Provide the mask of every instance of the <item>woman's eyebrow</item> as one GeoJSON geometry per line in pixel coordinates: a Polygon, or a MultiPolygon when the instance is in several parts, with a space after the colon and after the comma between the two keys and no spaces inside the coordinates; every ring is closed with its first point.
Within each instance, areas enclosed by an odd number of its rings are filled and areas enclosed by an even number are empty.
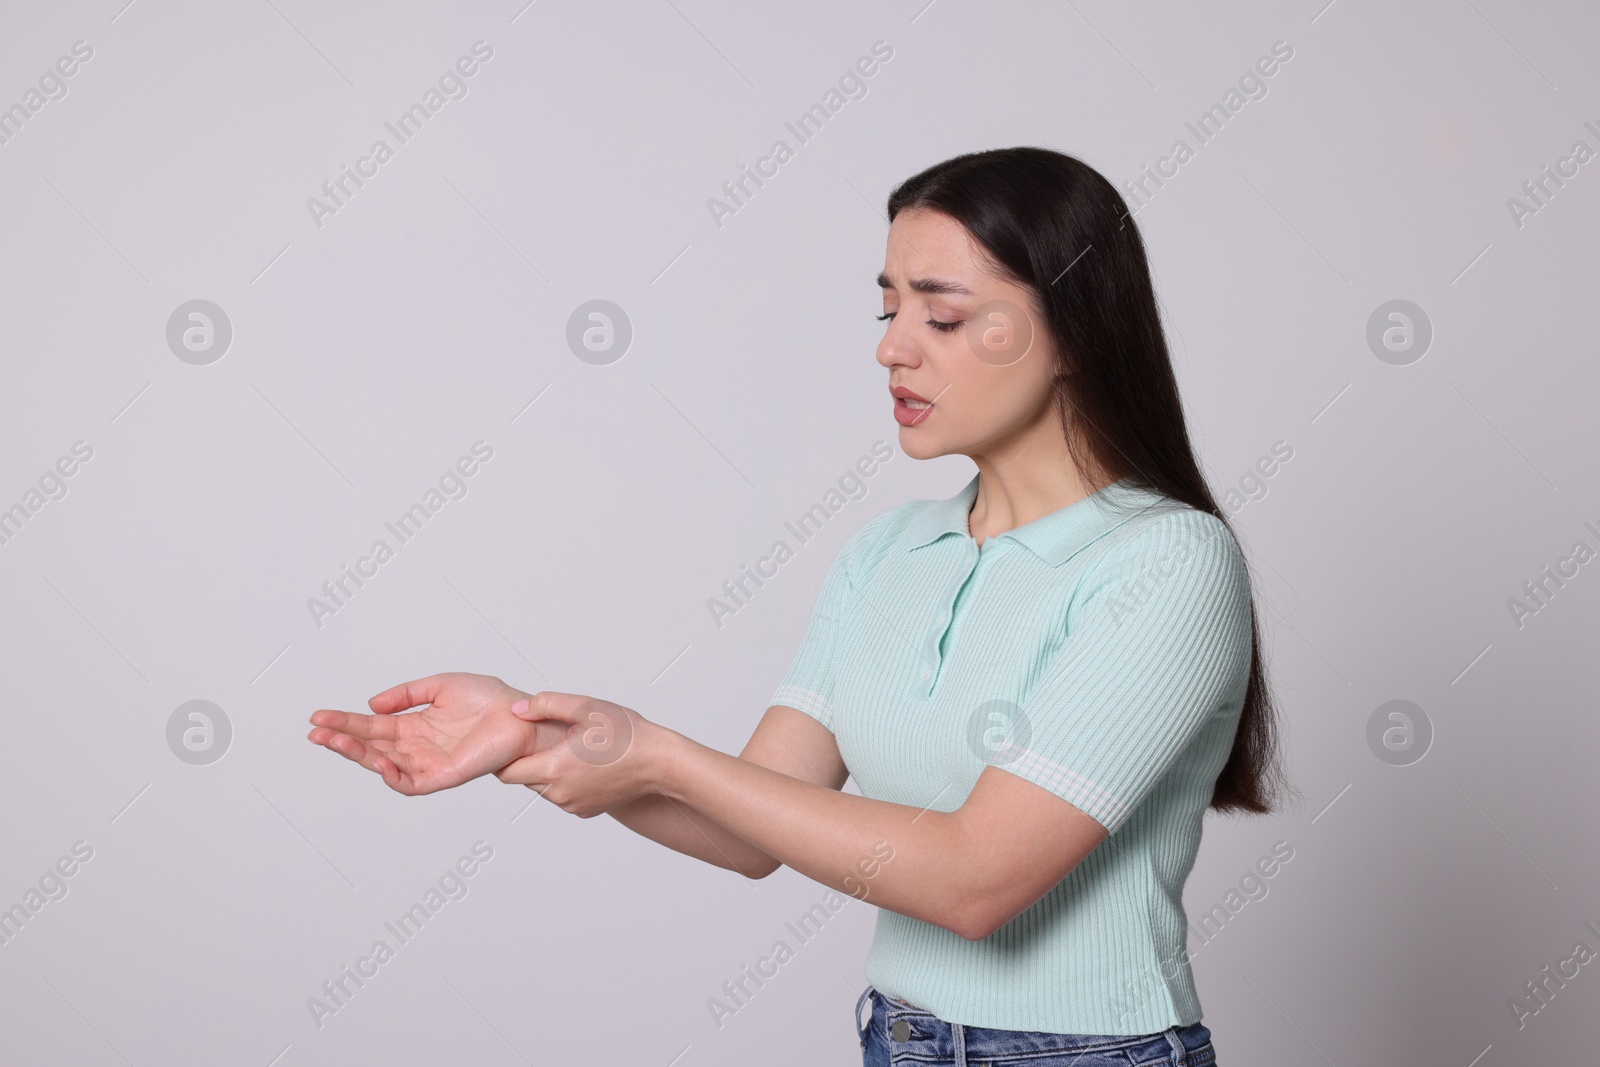
{"type": "MultiPolygon", "coordinates": [[[[958,283],[939,279],[912,279],[907,283],[909,288],[915,291],[931,294],[956,295],[974,295],[972,290],[958,283]]],[[[895,288],[894,284],[885,273],[880,273],[876,279],[880,288],[889,289],[895,288]]]]}

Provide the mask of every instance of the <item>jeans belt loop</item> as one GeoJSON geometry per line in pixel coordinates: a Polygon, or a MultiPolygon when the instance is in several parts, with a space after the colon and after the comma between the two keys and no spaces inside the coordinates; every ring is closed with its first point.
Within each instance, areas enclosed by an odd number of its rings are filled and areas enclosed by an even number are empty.
{"type": "Polygon", "coordinates": [[[873,986],[869,983],[860,995],[855,1007],[855,1020],[859,1038],[864,1045],[866,1038],[867,1031],[871,1024],[871,1013],[869,1008],[868,1023],[863,1027],[860,1018],[862,1005],[867,1002],[874,990],[873,986]]]}
{"type": "Polygon", "coordinates": [[[1176,1067],[1188,1067],[1188,1051],[1182,1040],[1178,1035],[1178,1027],[1173,1026],[1162,1032],[1167,1039],[1172,1049],[1173,1055],[1172,1064],[1176,1067]]]}

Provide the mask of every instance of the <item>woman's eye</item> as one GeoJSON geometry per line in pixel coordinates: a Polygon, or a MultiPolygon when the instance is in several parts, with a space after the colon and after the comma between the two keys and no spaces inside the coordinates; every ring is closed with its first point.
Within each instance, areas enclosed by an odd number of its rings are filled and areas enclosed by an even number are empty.
{"type": "MultiPolygon", "coordinates": [[[[925,321],[927,325],[940,332],[948,333],[960,329],[964,324],[963,320],[952,321],[948,322],[931,318],[925,321]]],[[[898,313],[892,311],[876,316],[878,321],[893,320],[898,313]]]]}

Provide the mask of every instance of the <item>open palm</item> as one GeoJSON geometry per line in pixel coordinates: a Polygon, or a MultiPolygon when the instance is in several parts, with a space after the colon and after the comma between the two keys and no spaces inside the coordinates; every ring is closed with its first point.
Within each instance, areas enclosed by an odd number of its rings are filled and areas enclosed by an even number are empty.
{"type": "Polygon", "coordinates": [[[452,787],[494,771],[563,739],[568,724],[556,721],[529,722],[510,712],[511,704],[531,696],[491,676],[466,673],[445,673],[398,685],[371,698],[372,715],[323,709],[314,713],[308,739],[380,774],[388,786],[406,795],[421,795],[452,787]],[[427,704],[420,712],[407,710],[427,704]]]}

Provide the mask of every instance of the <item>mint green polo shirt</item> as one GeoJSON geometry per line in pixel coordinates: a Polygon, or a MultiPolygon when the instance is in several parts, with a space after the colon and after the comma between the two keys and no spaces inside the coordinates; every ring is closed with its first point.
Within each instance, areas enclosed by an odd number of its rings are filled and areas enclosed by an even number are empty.
{"type": "Polygon", "coordinates": [[[1148,1034],[1202,1018],[1187,955],[1182,891],[1201,839],[1203,814],[1231,748],[1244,698],[1251,655],[1251,594],[1245,560],[1222,520],[1123,479],[1067,507],[977,544],[967,522],[978,488],[977,475],[950,500],[916,500],[870,520],[851,537],[830,567],[799,651],[769,703],[797,708],[830,730],[862,796],[944,812],[958,808],[990,764],[1036,784],[1099,821],[1112,835],[1036,903],[987,938],[971,941],[928,922],[880,908],[865,975],[876,988],[952,1022],[993,1028],[1083,1034],[1148,1034]]]}

